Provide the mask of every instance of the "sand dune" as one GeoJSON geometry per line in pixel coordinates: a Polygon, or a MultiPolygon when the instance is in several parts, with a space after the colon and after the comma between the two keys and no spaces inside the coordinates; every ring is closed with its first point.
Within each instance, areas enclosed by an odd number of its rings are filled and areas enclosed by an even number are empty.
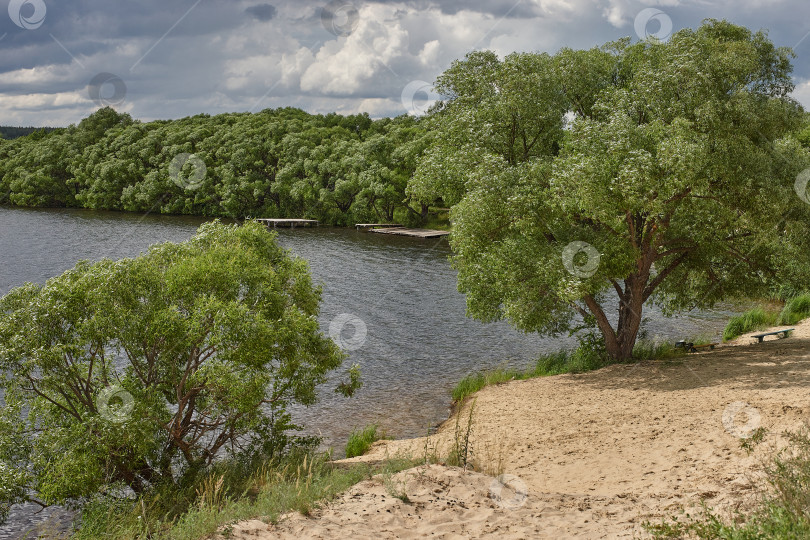
{"type": "MultiPolygon", "coordinates": [[[[810,320],[800,324],[792,338],[755,344],[746,335],[711,352],[693,354],[675,362],[614,366],[595,372],[518,381],[484,389],[476,395],[473,430],[473,457],[489,474],[507,473],[516,477],[505,486],[489,475],[440,465],[421,466],[388,478],[376,478],[361,483],[309,517],[289,513],[275,526],[256,520],[235,526],[234,538],[501,538],[622,538],[645,537],[642,522],[676,514],[684,506],[694,508],[700,500],[725,513],[752,504],[761,485],[761,463],[784,443],[783,431],[798,428],[810,415],[810,320]],[[763,440],[749,456],[739,443],[759,427],[766,429],[763,440]],[[407,494],[407,502],[393,496],[407,494]]],[[[428,453],[446,454],[452,444],[455,422],[452,418],[432,438],[378,442],[367,456],[346,461],[377,460],[396,455],[424,456],[427,441],[428,453]]],[[[459,414],[466,418],[470,401],[459,414]]]]}

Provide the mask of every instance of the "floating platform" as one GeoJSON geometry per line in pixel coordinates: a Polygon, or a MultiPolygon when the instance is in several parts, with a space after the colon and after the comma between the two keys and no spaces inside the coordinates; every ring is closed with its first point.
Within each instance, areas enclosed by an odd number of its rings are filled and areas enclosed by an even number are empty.
{"type": "Polygon", "coordinates": [[[361,223],[355,225],[358,230],[366,230],[376,228],[403,228],[403,225],[399,224],[374,223],[373,223],[361,223]]]}
{"type": "Polygon", "coordinates": [[[370,232],[377,233],[414,237],[421,238],[436,238],[446,236],[450,234],[450,231],[422,229],[413,229],[402,227],[394,227],[390,228],[384,228],[370,229],[370,232]]]}
{"type": "Polygon", "coordinates": [[[306,219],[279,219],[261,218],[256,220],[263,223],[268,227],[272,225],[273,228],[281,227],[284,228],[309,227],[315,227],[319,225],[319,221],[306,219]]]}

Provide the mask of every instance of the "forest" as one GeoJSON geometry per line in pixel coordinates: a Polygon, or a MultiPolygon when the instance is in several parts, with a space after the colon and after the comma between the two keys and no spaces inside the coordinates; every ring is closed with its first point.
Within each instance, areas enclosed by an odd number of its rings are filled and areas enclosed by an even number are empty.
{"type": "Polygon", "coordinates": [[[0,139],[5,139],[9,140],[25,136],[40,130],[47,132],[53,131],[56,128],[45,127],[41,128],[33,127],[5,126],[0,126],[0,139]]]}
{"type": "Polygon", "coordinates": [[[366,114],[343,116],[335,114],[316,115],[292,108],[217,115],[203,114],[184,119],[143,122],[105,107],[75,125],[50,131],[42,130],[11,140],[0,140],[0,204],[28,207],[74,207],[91,209],[230,217],[287,217],[314,218],[331,225],[350,225],[359,221],[400,221],[411,224],[422,222],[428,214],[429,205],[410,201],[406,191],[421,153],[429,143],[430,133],[416,118],[406,116],[373,120],[366,114]]]}

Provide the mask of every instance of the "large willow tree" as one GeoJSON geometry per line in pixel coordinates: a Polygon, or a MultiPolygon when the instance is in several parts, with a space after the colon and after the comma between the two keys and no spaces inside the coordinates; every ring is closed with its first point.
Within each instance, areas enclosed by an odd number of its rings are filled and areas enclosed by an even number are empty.
{"type": "MultiPolygon", "coordinates": [[[[5,402],[0,406],[0,524],[12,503],[35,501],[44,504],[83,501],[100,493],[115,494],[122,484],[139,493],[161,484],[185,485],[220,458],[248,460],[276,456],[295,442],[289,431],[295,430],[288,408],[294,404],[309,405],[316,401],[316,389],[345,357],[332,341],[320,333],[318,322],[320,289],[312,284],[306,261],[291,257],[257,221],[230,227],[215,222],[202,225],[196,236],[184,243],[155,245],[138,258],[82,263],[43,285],[28,283],[0,298],[0,388],[5,402]]],[[[349,382],[340,384],[339,391],[348,396],[360,385],[354,369],[349,382]]]]}
{"type": "Polygon", "coordinates": [[[583,320],[599,329],[609,355],[616,359],[631,359],[646,302],[657,301],[666,312],[709,306],[726,297],[761,294],[775,283],[807,280],[810,211],[794,190],[797,174],[807,167],[808,155],[794,137],[802,118],[801,108],[791,97],[791,50],[775,47],[765,34],[720,21],[706,21],[699,29],[678,31],[669,42],[620,42],[587,51],[563,50],[556,54],[513,54],[502,60],[490,52],[476,52],[457,62],[437,80],[438,90],[450,98],[432,115],[441,135],[425,155],[409,192],[415,197],[459,200],[453,211],[455,229],[451,239],[461,292],[466,293],[469,314],[483,320],[507,319],[519,329],[553,334],[578,326],[583,320]]]}

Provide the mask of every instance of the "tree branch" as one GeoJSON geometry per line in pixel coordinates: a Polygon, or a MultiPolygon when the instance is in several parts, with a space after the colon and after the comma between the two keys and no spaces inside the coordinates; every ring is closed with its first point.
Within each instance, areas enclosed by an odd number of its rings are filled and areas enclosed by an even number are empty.
{"type": "Polygon", "coordinates": [[[666,279],[669,274],[682,264],[691,252],[691,250],[680,254],[669,266],[659,273],[656,276],[647,286],[642,293],[642,301],[645,302],[659,285],[666,279]]]}

